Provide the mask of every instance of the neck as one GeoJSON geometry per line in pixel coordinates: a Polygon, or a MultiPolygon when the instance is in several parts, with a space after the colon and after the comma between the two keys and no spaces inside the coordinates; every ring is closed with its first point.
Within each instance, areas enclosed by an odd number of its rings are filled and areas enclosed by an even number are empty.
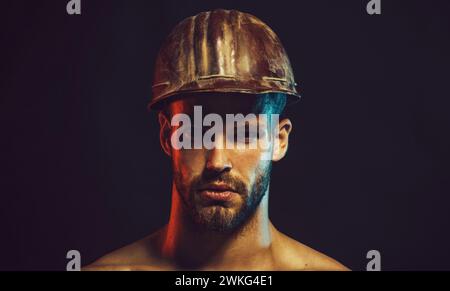
{"type": "Polygon", "coordinates": [[[172,205],[169,221],[162,232],[161,243],[162,255],[179,266],[190,269],[233,269],[234,266],[242,267],[243,264],[247,264],[249,269],[253,265],[261,266],[265,264],[269,265],[272,260],[271,248],[273,237],[276,231],[269,219],[268,214],[268,189],[254,214],[247,219],[239,228],[231,232],[221,232],[202,229],[197,225],[194,224],[182,204],[179,194],[173,184],[172,189],[172,205]]]}

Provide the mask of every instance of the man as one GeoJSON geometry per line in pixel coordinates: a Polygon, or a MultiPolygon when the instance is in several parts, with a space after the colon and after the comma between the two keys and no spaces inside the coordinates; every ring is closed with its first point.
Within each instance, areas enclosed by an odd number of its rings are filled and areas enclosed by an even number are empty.
{"type": "Polygon", "coordinates": [[[173,170],[172,203],[169,222],[159,230],[145,238],[104,256],[89,266],[84,270],[347,270],[344,266],[332,259],[300,243],[278,231],[269,219],[268,212],[270,174],[273,161],[281,160],[286,154],[292,125],[289,119],[280,117],[286,104],[290,104],[298,98],[290,62],[278,38],[270,28],[254,16],[237,11],[215,10],[187,18],[175,27],[163,45],[157,58],[152,100],[149,107],[158,111],[160,127],[160,140],[163,151],[171,158],[173,170]]]}

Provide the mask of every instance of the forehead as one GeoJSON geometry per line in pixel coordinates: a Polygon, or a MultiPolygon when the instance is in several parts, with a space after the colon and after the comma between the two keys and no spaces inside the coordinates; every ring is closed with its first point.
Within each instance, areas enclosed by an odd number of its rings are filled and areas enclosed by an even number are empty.
{"type": "Polygon", "coordinates": [[[222,115],[225,114],[234,114],[241,113],[245,114],[252,113],[260,113],[263,109],[260,102],[263,97],[257,95],[240,93],[197,93],[195,94],[189,94],[178,97],[168,105],[168,109],[172,115],[179,113],[192,114],[194,110],[194,106],[201,106],[203,113],[214,113],[222,115]]]}

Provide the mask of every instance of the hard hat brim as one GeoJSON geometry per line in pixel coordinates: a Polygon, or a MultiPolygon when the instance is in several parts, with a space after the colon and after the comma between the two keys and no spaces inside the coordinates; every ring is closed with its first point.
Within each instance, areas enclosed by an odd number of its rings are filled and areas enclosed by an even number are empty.
{"type": "MultiPolygon", "coordinates": [[[[292,85],[290,89],[287,85],[280,86],[280,81],[267,80],[259,81],[254,80],[245,82],[247,83],[242,85],[242,82],[237,82],[234,80],[221,80],[217,79],[213,80],[209,79],[210,80],[201,80],[186,84],[181,89],[174,86],[173,90],[164,89],[166,93],[153,99],[147,106],[148,110],[159,110],[172,101],[174,97],[186,94],[199,93],[212,93],[216,92],[221,93],[239,93],[257,95],[257,94],[274,93],[279,93],[286,94],[288,98],[287,103],[289,105],[298,102],[301,96],[292,85]],[[271,82],[277,82],[278,89],[274,89],[275,85],[271,82]]],[[[166,86],[170,86],[170,84],[163,84],[166,86]]]]}

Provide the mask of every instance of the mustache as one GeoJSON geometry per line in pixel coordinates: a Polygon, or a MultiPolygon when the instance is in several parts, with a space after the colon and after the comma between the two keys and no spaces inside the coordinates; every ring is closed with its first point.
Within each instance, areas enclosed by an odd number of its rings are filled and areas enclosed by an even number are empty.
{"type": "Polygon", "coordinates": [[[235,177],[234,177],[228,173],[224,173],[212,178],[200,177],[199,178],[195,184],[195,189],[197,190],[207,188],[212,184],[217,184],[219,183],[224,184],[229,188],[234,189],[232,190],[242,195],[247,195],[247,189],[246,184],[239,179],[235,177]]]}

